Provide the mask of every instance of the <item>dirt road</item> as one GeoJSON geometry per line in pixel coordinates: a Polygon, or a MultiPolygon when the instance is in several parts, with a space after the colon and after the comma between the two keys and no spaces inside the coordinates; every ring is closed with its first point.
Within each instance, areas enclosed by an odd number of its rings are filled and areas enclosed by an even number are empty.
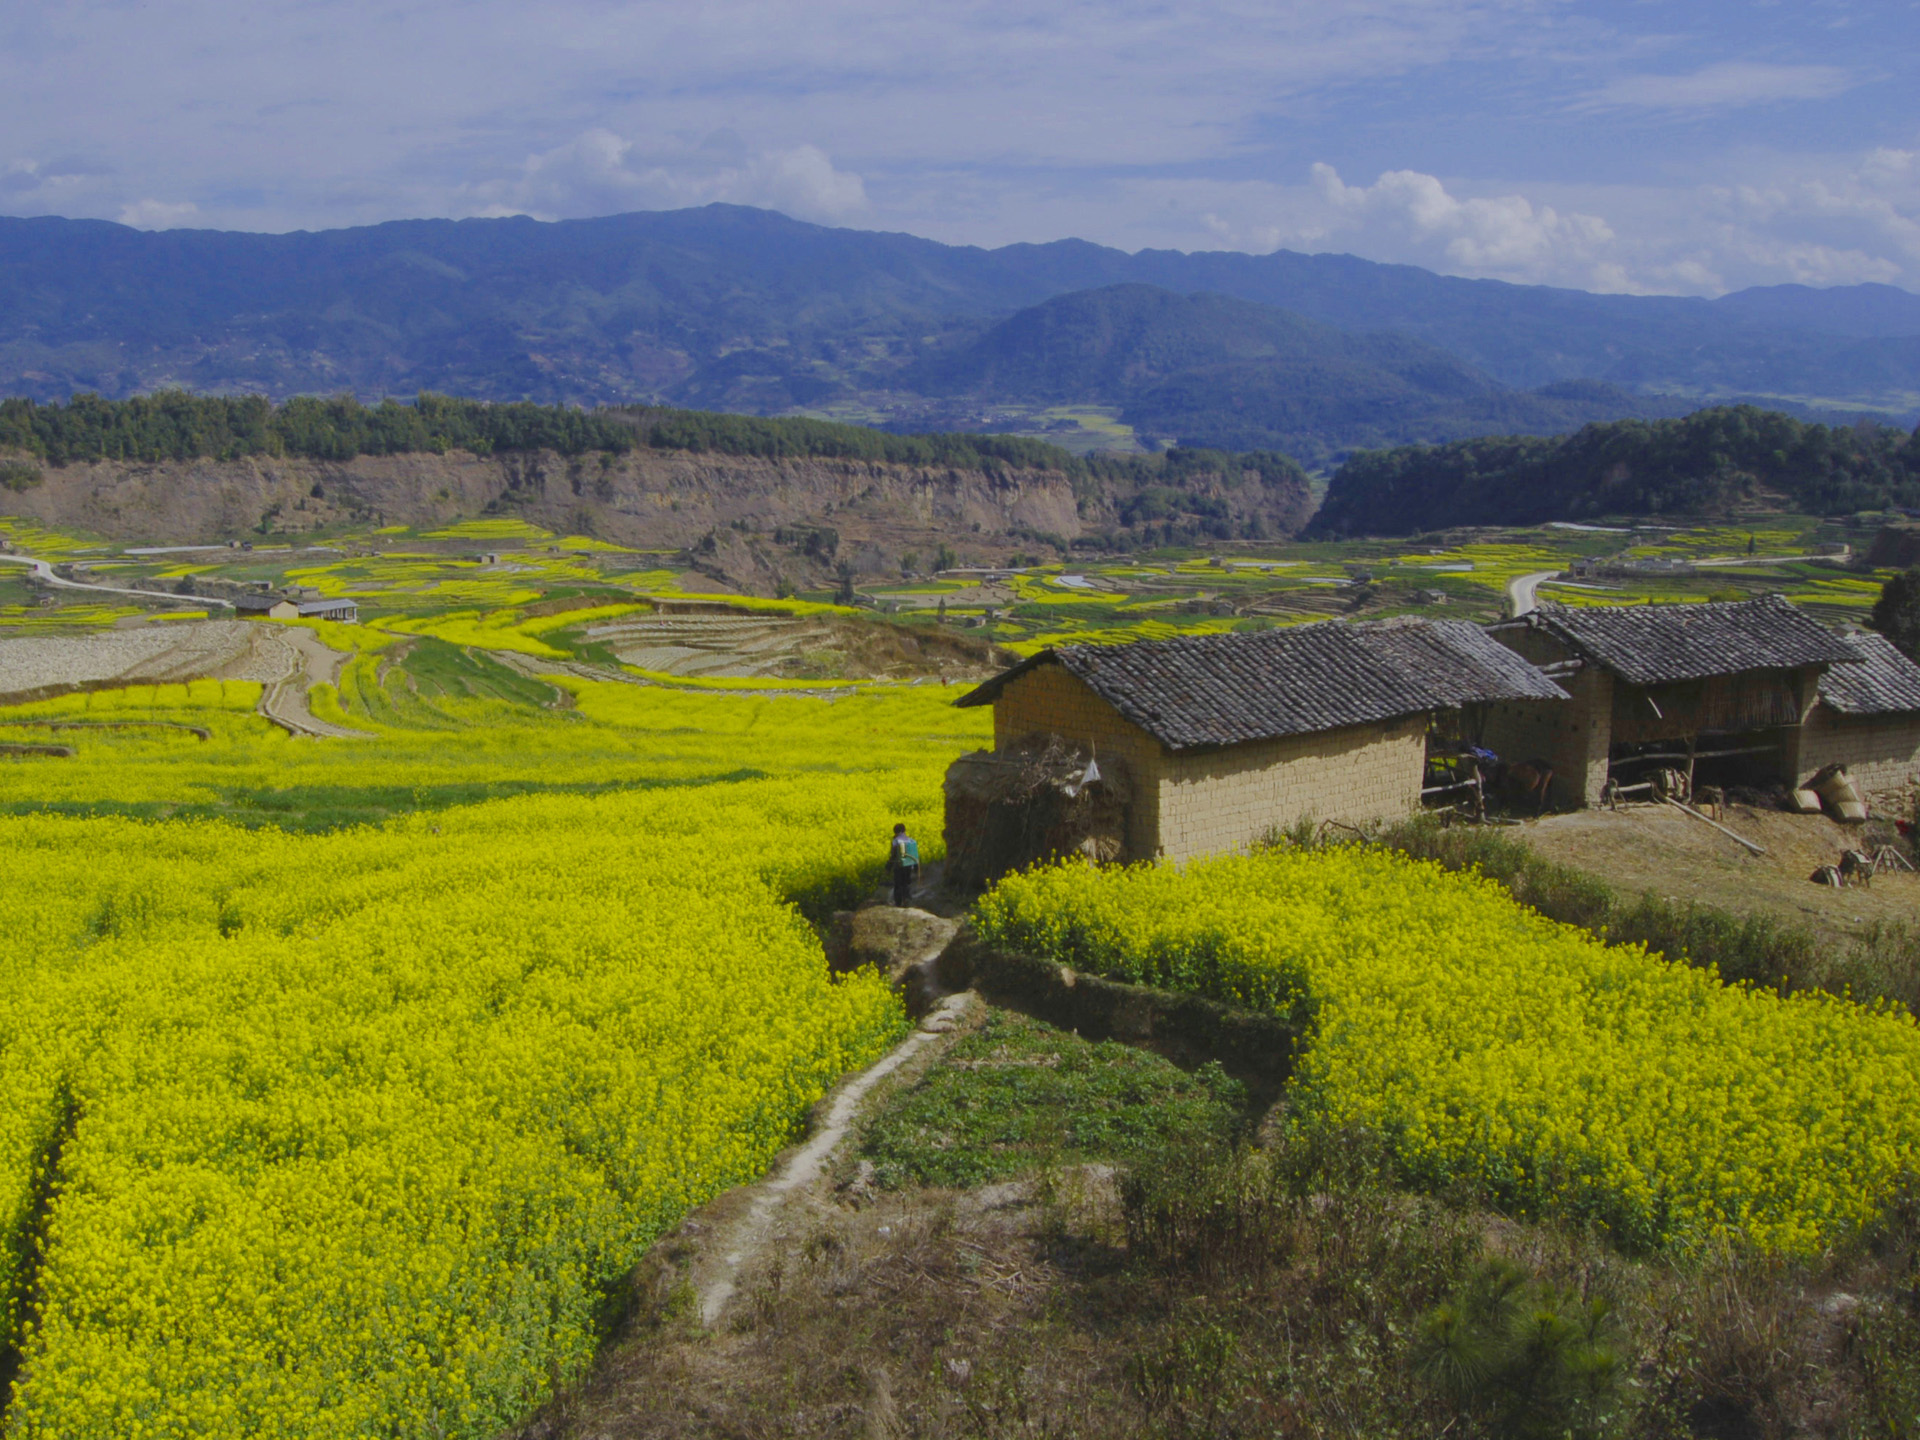
{"type": "Polygon", "coordinates": [[[1518,618],[1536,609],[1536,593],[1540,584],[1553,578],[1561,572],[1557,569],[1534,572],[1518,576],[1510,580],[1507,587],[1507,595],[1510,618],[1518,618]]]}
{"type": "Polygon", "coordinates": [[[293,734],[321,738],[374,738],[366,732],[344,728],[314,717],[307,700],[310,685],[335,682],[349,656],[326,647],[312,632],[300,627],[263,625],[250,625],[262,650],[273,656],[278,668],[263,690],[259,713],[293,734]]]}
{"type": "Polygon", "coordinates": [[[232,602],[214,597],[170,595],[151,591],[91,584],[65,579],[55,574],[49,562],[32,557],[17,555],[0,555],[0,562],[26,565],[41,582],[56,588],[134,597],[151,603],[182,605],[197,609],[212,607],[232,609],[232,602]]]}

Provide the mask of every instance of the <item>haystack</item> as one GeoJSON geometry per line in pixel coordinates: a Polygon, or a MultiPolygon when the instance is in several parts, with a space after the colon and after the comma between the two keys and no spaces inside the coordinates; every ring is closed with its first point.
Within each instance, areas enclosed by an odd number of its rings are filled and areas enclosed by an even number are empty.
{"type": "Polygon", "coordinates": [[[1104,863],[1122,858],[1125,848],[1131,784],[1123,762],[1116,756],[1095,757],[1088,749],[1054,737],[1036,736],[997,752],[980,751],[961,757],[948,770],[945,783],[946,884],[960,893],[977,893],[1005,873],[1040,862],[1078,854],[1104,863]]]}

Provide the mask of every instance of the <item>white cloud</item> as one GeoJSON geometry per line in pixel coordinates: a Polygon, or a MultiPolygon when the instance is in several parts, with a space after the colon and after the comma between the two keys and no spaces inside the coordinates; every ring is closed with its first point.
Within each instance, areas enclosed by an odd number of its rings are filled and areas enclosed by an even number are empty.
{"type": "Polygon", "coordinates": [[[1348,185],[1331,164],[1315,163],[1305,187],[1243,186],[1230,204],[1203,212],[1201,222],[1218,240],[1235,248],[1264,249],[1352,250],[1373,258],[1420,265],[1459,275],[1610,290],[1639,288],[1617,262],[1615,232],[1601,216],[1579,211],[1566,212],[1515,193],[1478,197],[1457,196],[1436,176],[1411,170],[1386,171],[1371,185],[1348,185]]]}
{"type": "Polygon", "coordinates": [[[471,186],[474,213],[494,215],[524,213],[544,218],[564,218],[725,202],[775,209],[799,218],[837,224],[856,219],[869,208],[862,177],[837,169],[825,153],[811,144],[751,153],[731,132],[720,132],[699,146],[657,146],[645,152],[634,142],[605,129],[592,129],[557,147],[527,158],[518,175],[471,186]]]}
{"type": "Polygon", "coordinates": [[[1079,209],[1132,244],[1187,248],[1344,252],[1466,276],[1612,292],[1714,295],[1753,285],[1796,283],[1820,286],[1879,281],[1920,291],[1920,151],[1882,148],[1853,156],[1749,157],[1717,182],[1600,186],[1575,182],[1470,188],[1463,182],[1411,170],[1388,171],[1371,184],[1348,184],[1331,165],[1317,163],[1299,183],[1158,180],[1119,184],[1097,204],[1083,199],[1079,209]]]}
{"type": "Polygon", "coordinates": [[[184,227],[200,218],[200,208],[192,202],[165,202],[153,199],[145,199],[122,206],[117,217],[120,223],[139,229],[158,230],[184,227]]]}
{"type": "Polygon", "coordinates": [[[1706,293],[1757,282],[1882,278],[1920,290],[1920,112],[1897,80],[1918,32],[1908,20],[1837,30],[1830,6],[1745,6],[1735,24],[1679,7],[1544,0],[1061,0],[1039,8],[1021,0],[715,0],[699,7],[659,0],[253,0],[237,25],[231,0],[71,0],[64,5],[12,6],[0,24],[0,214],[55,214],[252,229],[328,228],[409,216],[527,213],[558,218],[728,201],[981,245],[1076,236],[1125,247],[1341,250],[1463,274],[1595,288],[1706,293]]]}
{"type": "Polygon", "coordinates": [[[1855,82],[1846,70],[1828,65],[1786,65],[1728,60],[1682,74],[1641,74],[1617,77],[1587,97],[1586,108],[1635,108],[1659,110],[1714,110],[1785,101],[1827,99],[1844,93],[1855,82]]]}
{"type": "Polygon", "coordinates": [[[1599,216],[1577,213],[1562,215],[1550,206],[1537,206],[1520,194],[1461,199],[1449,193],[1437,177],[1409,170],[1387,171],[1371,187],[1347,186],[1330,164],[1318,163],[1311,168],[1313,187],[1341,228],[1353,226],[1390,232],[1415,252],[1428,252],[1454,272],[1523,280],[1593,265],[1616,237],[1599,216]]]}
{"type": "Polygon", "coordinates": [[[73,162],[46,162],[31,157],[15,159],[0,169],[0,212],[20,214],[45,214],[49,213],[95,215],[117,188],[116,179],[106,167],[73,162]]]}

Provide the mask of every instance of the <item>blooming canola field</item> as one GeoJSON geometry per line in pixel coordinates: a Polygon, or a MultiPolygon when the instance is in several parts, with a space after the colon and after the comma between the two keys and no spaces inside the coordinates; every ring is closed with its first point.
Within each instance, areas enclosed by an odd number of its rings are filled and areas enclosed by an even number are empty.
{"type": "MultiPolygon", "coordinates": [[[[653,1239],[705,1198],[760,1173],[835,1078],[884,1051],[905,1024],[898,1003],[873,976],[831,977],[812,923],[872,891],[896,820],[938,858],[942,774],[956,754],[991,742],[991,716],[939,684],[657,685],[592,653],[583,626],[629,613],[677,581],[654,561],[486,521],[408,543],[540,542],[496,565],[447,553],[308,556],[284,576],[364,600],[362,626],[304,622],[348,661],[307,695],[313,713],[358,739],[291,737],[260,716],[261,685],[233,679],[125,686],[0,708],[0,859],[12,881],[0,896],[0,1362],[0,1436],[496,1436],[581,1369],[604,1332],[620,1282],[653,1239]]],[[[991,936],[1080,966],[1277,1010],[1305,1026],[1291,1106],[1301,1125],[1380,1131],[1416,1183],[1470,1182],[1518,1211],[1587,1216],[1634,1244],[1696,1244],[1718,1235],[1794,1255],[1860,1230],[1920,1159],[1920,1045],[1910,1019],[1828,1000],[1782,1001],[1541,921],[1483,883],[1358,850],[1110,872],[1068,867],[1008,879],[979,908],[991,936]]],[[[1029,641],[1223,631],[1243,621],[1177,609],[1172,592],[1094,599],[1029,575],[1012,584],[1029,641]]],[[[70,606],[47,614],[90,626],[123,619],[70,606]]],[[[1201,558],[1182,573],[1231,584],[1201,558]]]]}
{"type": "Polygon", "coordinates": [[[583,683],[542,704],[423,687],[362,742],[294,740],[250,713],[259,687],[210,681],[81,695],[5,711],[8,726],[58,726],[72,759],[0,764],[0,854],[15,882],[0,893],[0,961],[10,1002],[0,1014],[0,1355],[16,1372],[3,1423],[7,1436],[478,1436],[498,1433],[584,1364],[603,1330],[613,1289],[653,1238],[703,1199],[759,1173],[835,1077],[881,1053],[904,1026],[897,1000],[871,974],[835,979],[802,912],[842,903],[873,883],[895,818],[937,836],[938,775],[983,723],[924,687],[825,700],[721,696],[583,683]]]}
{"type": "Polygon", "coordinates": [[[1920,1169],[1920,1035],[1911,1016],[1809,993],[1792,998],[1721,984],[1711,972],[1601,941],[1521,908],[1495,883],[1379,851],[1348,847],[1319,852],[1284,851],[1170,867],[1100,871],[1078,863],[1007,878],[979,906],[986,937],[1100,973],[1199,993],[1293,1017],[1303,1027],[1290,1111],[1307,1129],[1371,1131],[1386,1138],[1406,1179],[1435,1189],[1462,1182],[1523,1214],[1569,1216],[1598,1223],[1628,1245],[1691,1248],[1722,1239],[1776,1254],[1806,1255],[1861,1231],[1920,1169]]]}

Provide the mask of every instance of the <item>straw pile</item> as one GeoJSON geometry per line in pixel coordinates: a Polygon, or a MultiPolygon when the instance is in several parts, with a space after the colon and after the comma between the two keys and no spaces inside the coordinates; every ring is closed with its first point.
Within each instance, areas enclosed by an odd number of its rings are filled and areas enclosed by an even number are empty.
{"type": "Polygon", "coordinates": [[[1098,778],[1088,782],[1087,772],[1094,757],[1089,750],[1054,737],[1035,737],[996,752],[978,751],[962,757],[948,769],[945,784],[946,885],[960,893],[977,893],[1005,873],[1042,861],[1078,854],[1103,863],[1118,860],[1124,855],[1131,788],[1124,764],[1118,757],[1101,757],[1097,763],[1098,778]]]}

